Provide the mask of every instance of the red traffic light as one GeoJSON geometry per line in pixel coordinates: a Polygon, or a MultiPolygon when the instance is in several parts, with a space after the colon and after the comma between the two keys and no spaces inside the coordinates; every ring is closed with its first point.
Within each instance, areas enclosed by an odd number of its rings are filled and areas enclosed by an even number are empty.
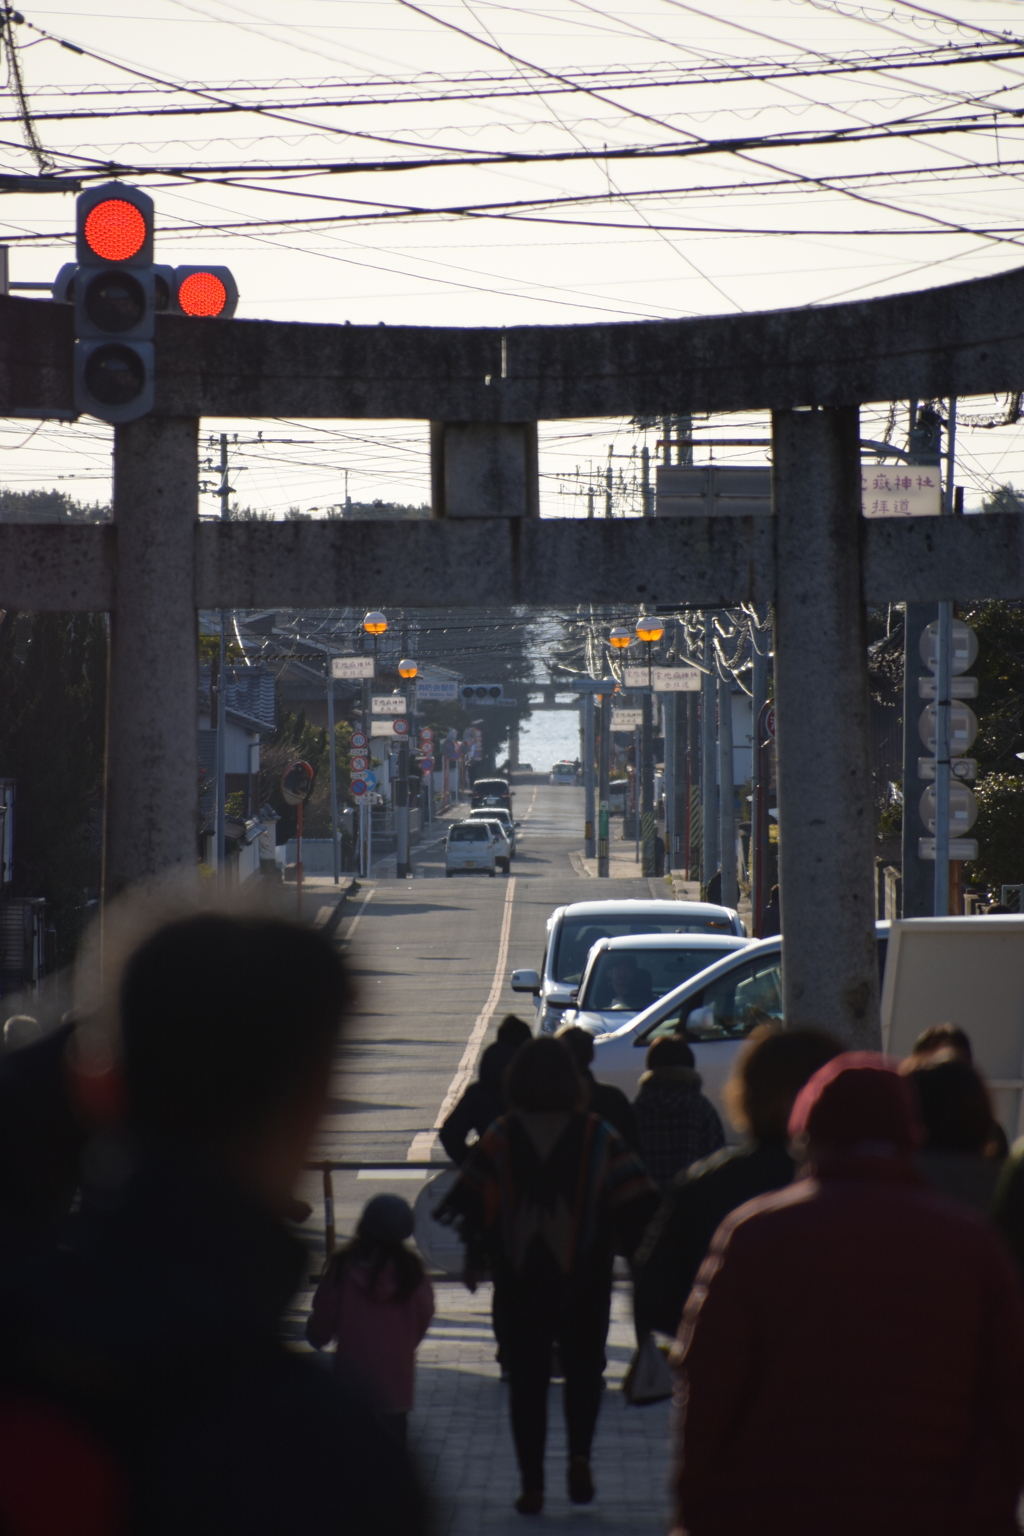
{"type": "Polygon", "coordinates": [[[129,265],[133,267],[148,266],[153,260],[154,205],[149,195],[139,189],[115,182],[91,188],[76,199],[77,258],[80,265],[129,265]]]}
{"type": "Polygon", "coordinates": [[[129,260],[138,254],[146,240],[147,230],[145,218],[134,205],[122,199],[107,199],[93,208],[85,218],[84,233],[90,251],[102,261],[119,262],[129,260]]]}
{"type": "Polygon", "coordinates": [[[221,279],[212,272],[194,272],[184,279],[178,290],[178,303],[185,314],[195,316],[216,316],[222,313],[227,303],[227,291],[221,279]]]}

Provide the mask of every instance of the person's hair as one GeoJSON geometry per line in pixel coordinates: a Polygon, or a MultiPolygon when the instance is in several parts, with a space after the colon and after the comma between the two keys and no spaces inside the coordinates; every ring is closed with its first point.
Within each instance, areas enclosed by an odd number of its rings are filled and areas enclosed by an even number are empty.
{"type": "Polygon", "coordinates": [[[992,1137],[993,1115],[986,1084],[976,1069],[956,1050],[948,1049],[925,1056],[910,1056],[903,1065],[904,1073],[917,1091],[921,1120],[927,1135],[927,1146],[936,1149],[983,1155],[992,1137]]]}
{"type": "Polygon", "coordinates": [[[950,1022],[929,1026],[915,1039],[912,1056],[923,1056],[940,1051],[951,1050],[957,1053],[970,1065],[973,1061],[973,1052],[970,1038],[962,1028],[950,1022]]]}
{"type": "Polygon", "coordinates": [[[327,939],[312,930],[276,917],[206,913],[173,921],[149,936],[126,962],[119,990],[120,1035],[129,1117],[138,1132],[161,1139],[190,1140],[207,1147],[229,1146],[260,1131],[328,1056],[342,1023],[348,992],[343,965],[327,939]]]}
{"type": "Polygon", "coordinates": [[[509,1013],[501,1021],[496,1032],[496,1040],[505,1045],[516,1048],[533,1038],[532,1031],[528,1023],[515,1014],[509,1013]]]}
{"type": "Polygon", "coordinates": [[[678,1067],[695,1068],[695,1056],[688,1043],[678,1036],[666,1035],[653,1041],[646,1052],[645,1064],[647,1071],[656,1071],[663,1068],[678,1067]]]}
{"type": "Polygon", "coordinates": [[[585,1085],[569,1051],[555,1038],[534,1038],[519,1049],[506,1071],[504,1084],[506,1100],[512,1108],[528,1111],[571,1111],[581,1107],[585,1097],[585,1085]]]}
{"type": "Polygon", "coordinates": [[[555,1038],[570,1054],[577,1068],[582,1072],[586,1072],[594,1058],[594,1040],[590,1032],[576,1025],[564,1025],[557,1031],[555,1038]]]}
{"type": "Polygon", "coordinates": [[[394,1297],[396,1304],[404,1301],[417,1289],[425,1273],[421,1259],[401,1241],[390,1241],[358,1233],[332,1257],[330,1268],[335,1282],[339,1281],[345,1268],[357,1263],[367,1266],[372,1290],[386,1264],[390,1262],[394,1265],[396,1286],[394,1297]]]}
{"type": "Polygon", "coordinates": [[[746,1050],[739,1056],[725,1087],[724,1098],[729,1115],[735,1125],[759,1140],[781,1140],[785,1138],[790,1114],[796,1096],[808,1080],[826,1063],[842,1053],[842,1044],[822,1030],[810,1029],[782,1031],[768,1025],[761,1025],[752,1032],[746,1050]]]}

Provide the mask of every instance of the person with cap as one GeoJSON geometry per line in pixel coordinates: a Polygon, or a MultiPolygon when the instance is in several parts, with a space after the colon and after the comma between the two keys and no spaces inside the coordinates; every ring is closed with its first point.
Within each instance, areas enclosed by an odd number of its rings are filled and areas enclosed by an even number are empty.
{"type": "Polygon", "coordinates": [[[1024,1304],[1005,1248],[977,1217],[929,1190],[913,1163],[921,1133],[912,1085],[891,1063],[873,1053],[845,1053],[815,1072],[796,1099],[788,1129],[806,1157],[802,1175],[788,1187],[746,1203],[722,1222],[688,1301],[674,1351],[682,1402],[674,1530],[695,1536],[907,1536],[1014,1536],[1017,1498],[1024,1478],[1024,1304]]]}
{"type": "Polygon", "coordinates": [[[333,1257],[316,1291],[306,1329],[306,1339],[319,1349],[336,1340],[335,1368],[351,1371],[365,1385],[389,1429],[404,1443],[414,1396],[415,1353],[434,1315],[434,1292],[419,1257],[404,1245],[414,1226],[413,1212],[407,1201],[392,1193],[374,1196],[363,1210],[354,1238],[333,1257]]]}

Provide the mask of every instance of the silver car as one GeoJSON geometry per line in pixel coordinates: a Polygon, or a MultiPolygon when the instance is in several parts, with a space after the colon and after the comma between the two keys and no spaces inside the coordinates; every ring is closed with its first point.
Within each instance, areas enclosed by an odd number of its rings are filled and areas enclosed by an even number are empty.
{"type": "Polygon", "coordinates": [[[748,946],[751,940],[728,934],[659,934],[600,939],[591,949],[587,965],[574,1005],[563,1013],[564,1022],[579,1025],[595,1036],[619,1030],[629,1019],[644,1010],[725,955],[748,946]]]}
{"type": "Polygon", "coordinates": [[[554,910],[548,919],[545,951],[539,970],[513,970],[510,982],[512,991],[533,993],[535,1000],[535,1026],[538,1033],[554,1033],[561,1023],[563,1011],[574,1003],[573,990],[580,984],[591,947],[601,938],[654,933],[715,933],[745,938],[745,927],[735,910],[709,903],[652,899],[608,899],[572,903],[554,910]]]}

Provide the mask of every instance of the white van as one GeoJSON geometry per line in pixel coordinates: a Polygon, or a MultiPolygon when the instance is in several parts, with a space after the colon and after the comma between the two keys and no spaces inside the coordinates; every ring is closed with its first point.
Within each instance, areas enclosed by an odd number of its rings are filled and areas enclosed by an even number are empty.
{"type": "Polygon", "coordinates": [[[466,819],[456,823],[449,829],[445,845],[445,873],[447,878],[451,878],[455,872],[468,872],[485,873],[495,878],[500,853],[508,848],[507,842],[494,836],[485,822],[466,819]]]}

